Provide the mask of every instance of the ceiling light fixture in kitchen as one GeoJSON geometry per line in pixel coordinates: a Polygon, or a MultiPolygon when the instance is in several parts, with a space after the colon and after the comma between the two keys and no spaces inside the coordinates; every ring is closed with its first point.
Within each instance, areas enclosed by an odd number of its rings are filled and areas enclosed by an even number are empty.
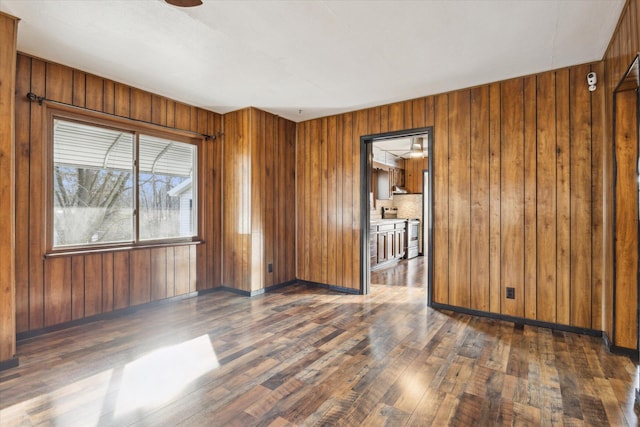
{"type": "Polygon", "coordinates": [[[421,137],[413,137],[411,140],[410,158],[416,158],[423,157],[423,138],[421,137]]]}

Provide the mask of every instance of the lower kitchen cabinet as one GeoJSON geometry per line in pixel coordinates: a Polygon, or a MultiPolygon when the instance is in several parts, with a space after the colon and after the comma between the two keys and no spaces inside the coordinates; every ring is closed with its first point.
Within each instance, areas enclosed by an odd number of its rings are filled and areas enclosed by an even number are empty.
{"type": "Polygon", "coordinates": [[[377,269],[398,261],[405,256],[406,246],[406,220],[382,220],[371,224],[370,229],[370,265],[372,270],[377,269]]]}

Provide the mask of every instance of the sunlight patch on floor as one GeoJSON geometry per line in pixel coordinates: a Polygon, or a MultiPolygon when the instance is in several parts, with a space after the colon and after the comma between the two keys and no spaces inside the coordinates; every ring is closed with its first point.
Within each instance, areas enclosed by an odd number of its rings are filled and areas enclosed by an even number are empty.
{"type": "Polygon", "coordinates": [[[220,366],[208,335],[203,335],[192,340],[154,351],[126,365],[123,374],[116,406],[115,416],[118,417],[136,410],[160,406],[166,403],[176,396],[195,379],[220,366]]]}

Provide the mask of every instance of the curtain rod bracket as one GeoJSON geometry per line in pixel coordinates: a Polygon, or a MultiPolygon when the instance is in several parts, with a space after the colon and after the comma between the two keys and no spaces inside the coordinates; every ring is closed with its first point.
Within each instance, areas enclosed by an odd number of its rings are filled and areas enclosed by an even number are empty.
{"type": "Polygon", "coordinates": [[[46,98],[41,96],[39,96],[32,92],[28,92],[26,96],[32,102],[37,101],[39,105],[42,105],[43,101],[47,99],[46,98]]]}

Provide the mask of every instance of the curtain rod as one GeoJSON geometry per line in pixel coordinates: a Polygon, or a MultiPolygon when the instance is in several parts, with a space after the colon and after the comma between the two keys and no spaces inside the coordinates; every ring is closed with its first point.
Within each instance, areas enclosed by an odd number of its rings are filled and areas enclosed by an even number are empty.
{"type": "MultiPolygon", "coordinates": [[[[216,135],[211,135],[182,129],[172,128],[168,126],[160,125],[148,122],[143,120],[135,119],[127,117],[122,118],[136,122],[162,127],[173,130],[178,130],[181,132],[189,133],[195,135],[204,137],[205,141],[218,139],[216,138],[224,135],[224,133],[219,131],[216,135]]],[[[27,99],[32,102],[38,102],[39,105],[43,105],[43,102],[52,103],[74,108],[79,110],[83,110],[83,108],[70,104],[54,100],[48,99],[42,96],[39,96],[32,92],[28,92],[26,95],[27,99]]],[[[95,112],[103,114],[109,115],[111,114],[99,111],[95,111],[95,112]]],[[[93,112],[94,110],[88,110],[93,112]]]]}

